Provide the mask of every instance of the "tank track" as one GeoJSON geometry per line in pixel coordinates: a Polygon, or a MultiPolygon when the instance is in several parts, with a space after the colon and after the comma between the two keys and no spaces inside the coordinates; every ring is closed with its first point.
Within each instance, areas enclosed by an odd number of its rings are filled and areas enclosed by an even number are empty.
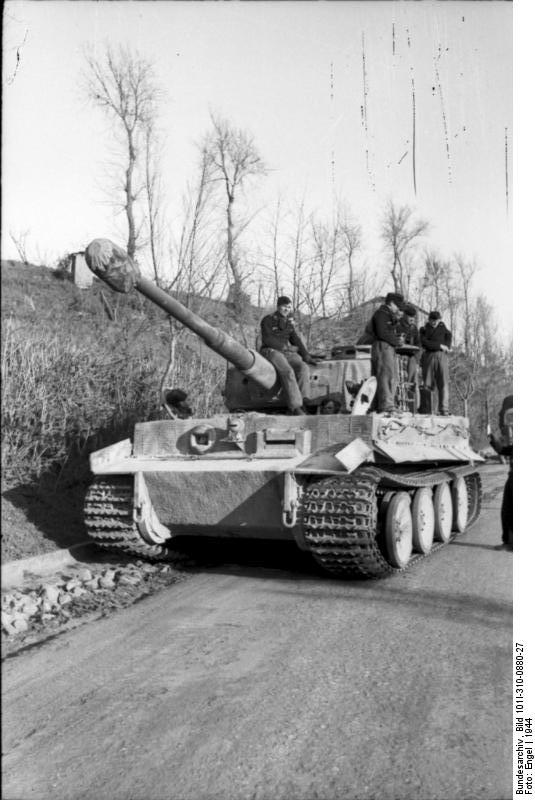
{"type": "MultiPolygon", "coordinates": [[[[479,516],[481,505],[481,479],[471,466],[444,472],[430,471],[401,475],[376,468],[364,468],[351,475],[326,477],[316,481],[305,488],[302,498],[302,528],[305,541],[316,561],[329,573],[346,578],[380,578],[402,570],[391,566],[383,554],[380,526],[378,522],[380,499],[388,489],[404,489],[435,485],[458,475],[463,475],[467,483],[469,504],[468,525],[472,524],[479,516]]],[[[420,554],[414,554],[405,569],[424,557],[420,554]]],[[[443,548],[444,543],[435,543],[430,552],[443,548]]]]}
{"type": "Polygon", "coordinates": [[[95,478],[86,494],[84,506],[84,520],[88,534],[99,546],[115,553],[138,557],[153,561],[174,561],[179,557],[179,553],[161,545],[149,544],[141,535],[133,519],[133,499],[134,495],[133,476],[125,475],[95,478]]]}
{"type": "Polygon", "coordinates": [[[480,514],[482,501],[482,482],[479,473],[475,472],[464,476],[467,484],[469,506],[467,527],[471,525],[476,521],[480,514]]]}

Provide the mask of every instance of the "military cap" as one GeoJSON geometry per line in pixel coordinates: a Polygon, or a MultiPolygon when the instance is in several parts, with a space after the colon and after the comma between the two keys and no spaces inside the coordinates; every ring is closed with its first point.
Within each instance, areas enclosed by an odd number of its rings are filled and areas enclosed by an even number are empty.
{"type": "Polygon", "coordinates": [[[386,295],[385,302],[387,305],[391,302],[395,303],[397,307],[401,309],[403,307],[404,301],[403,295],[398,293],[389,293],[386,295]]]}

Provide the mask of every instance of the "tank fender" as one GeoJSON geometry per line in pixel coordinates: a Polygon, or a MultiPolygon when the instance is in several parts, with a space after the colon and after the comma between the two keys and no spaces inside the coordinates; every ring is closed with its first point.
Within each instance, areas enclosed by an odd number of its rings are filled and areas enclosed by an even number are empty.
{"type": "Polygon", "coordinates": [[[373,461],[373,449],[364,441],[360,437],[356,437],[347,445],[335,454],[336,459],[342,463],[349,474],[364,462],[369,461],[373,461]]]}
{"type": "Polygon", "coordinates": [[[134,473],[134,509],[133,518],[143,539],[150,544],[161,544],[171,537],[170,529],[161,523],[152,504],[142,471],[134,473]]]}
{"type": "Polygon", "coordinates": [[[132,457],[132,441],[129,439],[125,439],[90,454],[89,460],[90,462],[90,468],[93,473],[98,474],[101,468],[115,462],[132,457]]]}

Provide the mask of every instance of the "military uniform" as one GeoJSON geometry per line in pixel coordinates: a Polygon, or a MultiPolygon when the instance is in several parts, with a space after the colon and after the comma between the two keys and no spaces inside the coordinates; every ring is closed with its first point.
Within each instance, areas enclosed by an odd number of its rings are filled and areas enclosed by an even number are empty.
{"type": "MultiPolygon", "coordinates": [[[[420,340],[418,328],[416,324],[412,322],[406,317],[402,317],[398,325],[398,332],[404,336],[404,343],[413,346],[420,347],[420,340]]],[[[417,374],[419,353],[415,351],[415,355],[407,356],[407,382],[417,384],[417,374]]]]}
{"type": "Polygon", "coordinates": [[[499,424],[502,434],[498,436],[490,435],[490,443],[497,453],[510,458],[508,476],[504,487],[501,510],[502,538],[502,543],[506,548],[513,549],[513,443],[507,427],[505,417],[509,411],[512,415],[513,403],[513,395],[509,395],[504,399],[499,416],[499,424]]]}
{"type": "Polygon", "coordinates": [[[373,337],[373,341],[371,353],[371,367],[372,373],[377,379],[376,403],[378,412],[389,412],[395,409],[394,399],[397,387],[398,379],[395,349],[399,342],[399,336],[397,331],[398,319],[394,312],[384,303],[377,310],[372,317],[369,325],[369,329],[373,337]]]}
{"type": "Polygon", "coordinates": [[[303,407],[303,398],[310,398],[310,378],[307,363],[314,363],[309,354],[302,340],[297,333],[292,320],[276,312],[266,316],[261,320],[261,334],[262,344],[260,353],[274,365],[280,379],[288,408],[292,411],[303,407]]]}
{"type": "Polygon", "coordinates": [[[449,414],[449,370],[448,353],[441,350],[441,344],[451,348],[452,338],[451,333],[441,320],[435,327],[428,323],[420,329],[420,342],[423,349],[422,362],[422,377],[424,387],[431,392],[438,388],[439,414],[449,414]]]}

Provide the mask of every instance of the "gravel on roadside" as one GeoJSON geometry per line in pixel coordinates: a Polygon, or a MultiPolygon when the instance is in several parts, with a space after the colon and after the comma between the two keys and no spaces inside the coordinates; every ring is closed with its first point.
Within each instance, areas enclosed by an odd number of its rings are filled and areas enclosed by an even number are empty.
{"type": "Polygon", "coordinates": [[[44,578],[27,573],[23,585],[1,593],[1,630],[2,654],[4,658],[84,622],[107,615],[117,609],[125,607],[173,583],[186,579],[188,575],[183,564],[151,564],[140,560],[129,562],[117,559],[103,563],[70,565],[54,575],[44,578]]]}

